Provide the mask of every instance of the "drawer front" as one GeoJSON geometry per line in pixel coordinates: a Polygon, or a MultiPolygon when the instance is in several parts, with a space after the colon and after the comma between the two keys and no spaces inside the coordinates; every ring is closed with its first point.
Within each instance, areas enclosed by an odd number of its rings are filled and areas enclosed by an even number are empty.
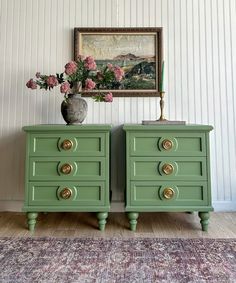
{"type": "Polygon", "coordinates": [[[44,181],[57,180],[103,180],[105,179],[105,158],[93,157],[86,157],[74,158],[70,157],[68,158],[62,157],[64,158],[52,157],[48,158],[44,157],[39,157],[35,158],[30,158],[29,167],[30,165],[29,174],[29,179],[32,180],[44,181]]]}
{"type": "Polygon", "coordinates": [[[30,134],[30,155],[33,156],[93,156],[105,156],[106,141],[105,137],[105,133],[87,133],[73,134],[67,133],[69,134],[30,134]]]}
{"type": "Polygon", "coordinates": [[[131,156],[206,156],[205,133],[175,133],[147,132],[139,132],[137,133],[130,133],[128,144],[130,151],[131,156]]]}
{"type": "Polygon", "coordinates": [[[167,182],[163,183],[153,182],[130,182],[130,205],[133,206],[146,206],[144,205],[153,206],[191,206],[207,205],[208,201],[207,186],[207,182],[167,182]]]}
{"type": "Polygon", "coordinates": [[[166,158],[146,157],[131,157],[130,160],[130,175],[131,180],[166,180],[164,179],[173,180],[207,180],[206,167],[206,158],[196,157],[192,158],[184,157],[166,158]]]}
{"type": "Polygon", "coordinates": [[[35,182],[33,183],[29,183],[29,205],[33,205],[38,206],[40,205],[45,206],[78,206],[105,205],[105,182],[88,182],[70,183],[68,186],[68,183],[48,182],[35,182]]]}

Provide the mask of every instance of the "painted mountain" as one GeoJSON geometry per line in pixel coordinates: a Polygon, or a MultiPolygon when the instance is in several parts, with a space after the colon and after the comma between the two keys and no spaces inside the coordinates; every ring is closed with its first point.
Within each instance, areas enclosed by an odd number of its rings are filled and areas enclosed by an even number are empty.
{"type": "Polygon", "coordinates": [[[155,57],[151,56],[137,56],[131,53],[121,54],[116,56],[112,59],[106,60],[96,60],[98,67],[104,67],[108,63],[115,65],[119,65],[123,69],[125,74],[124,78],[121,82],[114,85],[114,89],[127,89],[125,90],[134,89],[138,89],[142,90],[147,89],[156,89],[156,66],[155,57]]]}

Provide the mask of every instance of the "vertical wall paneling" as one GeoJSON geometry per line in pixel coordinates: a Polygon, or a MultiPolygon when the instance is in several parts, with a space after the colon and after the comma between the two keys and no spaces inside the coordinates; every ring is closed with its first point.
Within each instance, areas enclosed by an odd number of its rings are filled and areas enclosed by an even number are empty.
{"type": "MultiPolygon", "coordinates": [[[[226,136],[230,136],[234,129],[234,122],[230,117],[230,113],[234,113],[233,95],[232,82],[232,49],[231,51],[232,45],[231,37],[230,16],[230,1],[227,1],[223,3],[224,5],[223,15],[224,37],[224,57],[225,61],[224,68],[225,93],[225,104],[226,118],[225,122],[226,136]]],[[[225,185],[229,187],[225,192],[225,199],[229,201],[232,197],[232,190],[229,188],[232,188],[235,180],[235,169],[233,160],[230,157],[231,154],[235,156],[236,154],[235,148],[236,146],[235,140],[231,143],[230,139],[224,144],[224,148],[227,153],[226,155],[228,156],[227,160],[226,168],[229,168],[228,172],[229,176],[225,181],[225,185]]]]}
{"type": "MultiPolygon", "coordinates": [[[[236,152],[236,125],[235,121],[236,111],[236,99],[235,95],[236,91],[236,51],[235,53],[236,47],[236,36],[234,31],[236,30],[236,3],[234,0],[230,0],[232,1],[229,1],[229,17],[230,23],[229,21],[230,33],[230,47],[231,45],[230,54],[230,68],[229,72],[231,72],[232,78],[231,84],[232,94],[232,112],[234,116],[234,118],[230,117],[231,120],[229,121],[231,126],[230,128],[232,131],[232,143],[231,147],[233,147],[233,151],[231,156],[235,156],[236,155],[235,150],[236,152]]],[[[236,200],[236,191],[235,187],[236,181],[236,176],[235,172],[236,168],[236,159],[231,158],[232,171],[231,178],[231,200],[236,200]]]]}
{"type": "MultiPolygon", "coordinates": [[[[236,209],[236,93],[236,0],[65,0],[0,0],[0,62],[1,66],[0,79],[0,201],[22,201],[24,189],[24,168],[25,136],[21,129],[23,125],[43,123],[64,123],[60,113],[60,106],[63,97],[58,88],[48,92],[43,90],[31,91],[25,87],[25,82],[39,71],[44,74],[53,74],[64,70],[65,63],[73,59],[73,27],[163,27],[165,71],[164,81],[165,97],[165,113],[168,119],[185,120],[190,123],[213,124],[214,130],[211,134],[212,192],[215,209],[236,209]]],[[[124,170],[124,134],[122,130],[122,123],[140,123],[144,119],[156,119],[160,116],[159,97],[118,97],[110,104],[94,102],[91,98],[86,98],[89,108],[87,117],[84,123],[109,123],[114,125],[111,137],[112,144],[111,149],[111,186],[114,201],[123,201],[125,181],[124,170]]],[[[4,208],[15,206],[6,202],[4,208]]]]}

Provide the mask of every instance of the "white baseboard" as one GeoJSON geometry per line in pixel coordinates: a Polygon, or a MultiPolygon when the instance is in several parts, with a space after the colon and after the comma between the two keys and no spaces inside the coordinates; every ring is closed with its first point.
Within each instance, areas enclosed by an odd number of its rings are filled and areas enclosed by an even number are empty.
{"type": "MultiPolygon", "coordinates": [[[[214,201],[213,203],[213,207],[215,212],[224,212],[235,211],[236,213],[236,201],[214,201]]],[[[7,200],[5,201],[1,200],[0,203],[0,211],[4,211],[21,212],[22,210],[23,205],[23,201],[11,201],[7,200]]],[[[111,203],[111,212],[123,212],[125,211],[124,202],[119,201],[115,201],[111,203]]]]}
{"type": "Polygon", "coordinates": [[[11,200],[13,201],[5,200],[0,200],[0,211],[5,211],[20,212],[22,211],[23,203],[23,201],[17,200],[11,200]]]}
{"type": "Polygon", "coordinates": [[[228,212],[232,211],[236,212],[236,201],[214,201],[213,203],[213,207],[215,212],[228,212]]]}

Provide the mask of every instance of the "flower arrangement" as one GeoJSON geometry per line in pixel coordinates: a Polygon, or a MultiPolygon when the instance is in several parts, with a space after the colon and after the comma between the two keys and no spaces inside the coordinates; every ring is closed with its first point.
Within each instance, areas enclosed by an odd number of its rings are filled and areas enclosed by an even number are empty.
{"type": "Polygon", "coordinates": [[[65,65],[65,69],[63,73],[54,75],[43,75],[39,72],[36,73],[36,79],[31,78],[26,84],[27,87],[31,89],[38,89],[38,85],[40,89],[50,90],[59,85],[60,85],[60,92],[64,94],[65,99],[67,98],[69,93],[76,93],[80,92],[82,93],[88,91],[97,90],[97,92],[91,97],[96,101],[113,102],[113,97],[112,92],[106,92],[106,93],[99,91],[102,89],[108,90],[113,89],[118,89],[121,81],[124,75],[124,71],[118,66],[114,66],[109,63],[102,69],[98,71],[96,63],[92,56],[83,57],[81,54],[76,61],[69,62],[65,65]]]}

